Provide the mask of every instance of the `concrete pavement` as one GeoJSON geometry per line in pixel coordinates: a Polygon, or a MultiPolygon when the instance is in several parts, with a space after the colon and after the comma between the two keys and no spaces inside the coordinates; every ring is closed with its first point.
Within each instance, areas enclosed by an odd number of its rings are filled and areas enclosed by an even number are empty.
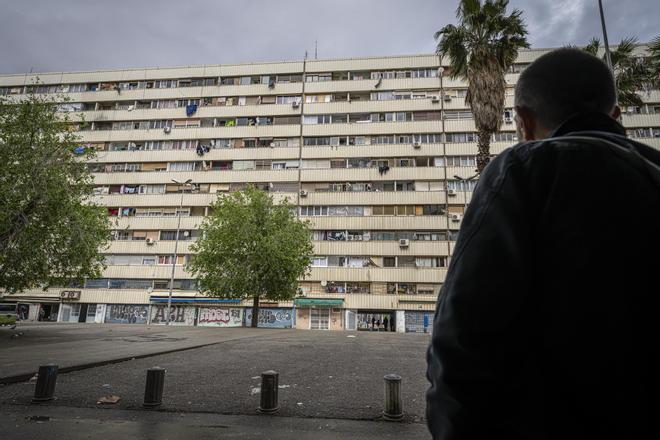
{"type": "MultiPolygon", "coordinates": [[[[86,358],[85,349],[92,350],[97,359],[111,359],[119,353],[130,356],[128,360],[60,374],[57,381],[55,401],[39,405],[39,410],[61,415],[50,420],[55,433],[79,416],[75,425],[82,433],[96,431],[95,426],[115,426],[129,437],[178,439],[184,437],[265,438],[303,438],[324,430],[326,425],[334,428],[320,438],[427,438],[424,416],[427,383],[425,377],[425,356],[429,335],[368,332],[331,332],[242,328],[230,329],[210,329],[134,326],[64,326],[36,326],[26,330],[22,346],[0,333],[0,367],[7,369],[5,360],[13,358],[4,351],[8,345],[19,363],[36,366],[49,360],[72,365],[86,358]],[[383,396],[383,375],[396,372],[402,376],[403,424],[382,422],[383,396]],[[280,373],[279,411],[273,416],[258,415],[260,373],[273,368],[280,373]],[[146,371],[152,365],[166,368],[163,404],[157,411],[141,410],[146,371]],[[209,417],[236,416],[227,422],[190,422],[205,414],[209,417]],[[97,405],[97,399],[108,394],[120,396],[122,400],[112,405],[97,405]],[[225,428],[213,428],[215,424],[235,426],[236,437],[226,436],[225,428]],[[171,349],[177,347],[185,350],[157,355],[155,349],[171,349]],[[116,411],[118,415],[106,420],[106,416],[116,411]],[[139,352],[148,357],[132,356],[139,352]]],[[[10,417],[18,426],[9,438],[41,438],[32,436],[15,436],[14,432],[34,433],[44,428],[45,421],[26,419],[25,423],[19,418],[32,415],[38,406],[29,406],[35,383],[21,382],[0,386],[0,426],[10,417]]]]}
{"type": "Polygon", "coordinates": [[[14,440],[87,440],[91,438],[108,439],[208,440],[221,438],[230,439],[289,440],[293,438],[303,440],[341,440],[426,439],[431,438],[423,424],[407,424],[329,419],[272,417],[268,416],[235,416],[193,413],[166,413],[162,412],[80,408],[73,411],[67,407],[12,406],[0,408],[1,437],[14,440]]]}
{"type": "Polygon", "coordinates": [[[19,323],[15,330],[0,327],[0,383],[9,383],[28,379],[35,374],[40,364],[55,363],[59,365],[61,371],[152,355],[158,353],[175,351],[238,339],[274,333],[268,329],[183,327],[157,325],[87,324],[32,323],[19,323]],[[11,334],[23,334],[11,339],[11,334]]]}

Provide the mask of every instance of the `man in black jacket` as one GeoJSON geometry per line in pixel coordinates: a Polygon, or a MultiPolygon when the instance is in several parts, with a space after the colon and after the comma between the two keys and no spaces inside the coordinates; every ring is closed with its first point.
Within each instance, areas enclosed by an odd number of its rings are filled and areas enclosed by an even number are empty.
{"type": "Polygon", "coordinates": [[[436,439],[626,439],[659,438],[655,401],[660,400],[658,354],[659,271],[660,233],[660,152],[626,138],[624,128],[615,120],[619,115],[611,73],[602,61],[577,49],[558,49],[539,58],[522,73],[516,87],[515,108],[519,134],[524,142],[504,151],[485,168],[465,215],[448,273],[439,297],[428,358],[427,416],[429,429],[436,439]]]}

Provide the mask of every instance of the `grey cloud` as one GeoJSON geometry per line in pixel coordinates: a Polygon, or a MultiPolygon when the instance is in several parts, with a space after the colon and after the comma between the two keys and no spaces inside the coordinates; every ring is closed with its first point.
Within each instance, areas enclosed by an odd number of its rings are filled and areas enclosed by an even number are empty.
{"type": "MultiPolygon", "coordinates": [[[[417,0],[203,0],[175,1],[117,0],[109,1],[87,0],[0,0],[3,12],[0,18],[0,72],[53,71],[202,64],[213,64],[301,59],[307,49],[310,57],[314,56],[314,41],[318,39],[319,58],[428,53],[434,51],[433,33],[445,24],[453,22],[457,1],[417,0]]],[[[512,6],[523,9],[530,33],[529,40],[534,47],[549,47],[567,44],[583,44],[592,36],[600,36],[596,2],[592,0],[559,0],[555,1],[511,0],[512,6]]],[[[654,0],[629,0],[625,2],[606,0],[610,39],[613,43],[631,34],[645,41],[656,35],[660,14],[654,0]]]]}

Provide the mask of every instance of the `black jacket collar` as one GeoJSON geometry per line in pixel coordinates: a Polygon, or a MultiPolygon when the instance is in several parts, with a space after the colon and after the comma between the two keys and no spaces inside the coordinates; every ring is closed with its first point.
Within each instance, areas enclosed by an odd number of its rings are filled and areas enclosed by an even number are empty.
{"type": "Polygon", "coordinates": [[[565,121],[550,133],[548,137],[554,137],[566,135],[573,132],[588,131],[601,131],[625,136],[626,132],[623,126],[610,116],[603,113],[585,113],[574,115],[565,121]]]}

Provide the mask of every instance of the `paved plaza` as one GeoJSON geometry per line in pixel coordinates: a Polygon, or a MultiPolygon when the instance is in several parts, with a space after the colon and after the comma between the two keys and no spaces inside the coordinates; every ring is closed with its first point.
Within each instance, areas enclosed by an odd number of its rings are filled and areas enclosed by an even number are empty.
{"type": "MultiPolygon", "coordinates": [[[[31,426],[22,415],[33,415],[50,409],[54,414],[64,408],[75,408],[74,413],[66,412],[43,423],[50,423],[79,412],[85,420],[97,420],[101,414],[127,429],[144,429],[143,423],[161,425],[157,414],[175,414],[188,424],[196,417],[224,417],[224,422],[206,420],[194,426],[233,426],[234,433],[254,434],[256,438],[266,422],[273,438],[287,438],[285,432],[298,425],[302,431],[328,428],[329,438],[371,438],[358,432],[382,433],[378,438],[429,438],[424,423],[425,393],[428,386],[425,377],[425,354],[429,339],[428,335],[367,332],[331,332],[242,328],[230,329],[181,328],[156,326],[102,325],[37,325],[23,327],[23,336],[11,340],[8,330],[0,332],[0,366],[3,378],[10,375],[13,369],[23,372],[49,361],[73,367],[78,363],[103,364],[102,359],[113,360],[124,358],[128,360],[67,372],[57,378],[56,401],[37,407],[30,405],[35,383],[19,382],[0,387],[0,399],[3,420],[15,422],[29,431],[31,426]],[[402,423],[383,422],[381,416],[383,405],[383,375],[396,372],[402,376],[402,395],[405,417],[402,423]],[[279,401],[281,408],[275,416],[258,416],[260,373],[271,368],[279,372],[279,401]],[[146,371],[152,365],[166,368],[163,404],[159,411],[148,413],[141,409],[146,371]],[[122,397],[118,403],[102,407],[112,412],[99,410],[98,398],[110,394],[122,397]],[[158,350],[171,352],[157,355],[158,350]]],[[[165,418],[162,423],[177,423],[177,419],[165,418]]],[[[201,430],[198,437],[204,438],[206,431],[201,430]]]]}

